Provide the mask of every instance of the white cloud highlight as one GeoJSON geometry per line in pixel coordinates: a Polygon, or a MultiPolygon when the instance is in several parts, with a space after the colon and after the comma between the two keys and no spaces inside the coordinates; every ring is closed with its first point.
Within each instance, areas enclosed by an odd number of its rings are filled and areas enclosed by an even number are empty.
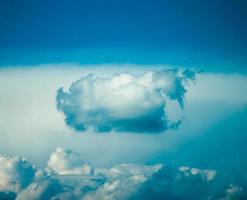
{"type": "Polygon", "coordinates": [[[31,183],[34,177],[35,171],[36,171],[33,165],[32,165],[26,160],[20,157],[8,158],[0,155],[0,200],[1,198],[1,192],[4,193],[8,194],[12,196],[11,192],[16,193],[17,193],[31,183]]]}
{"type": "Polygon", "coordinates": [[[49,169],[60,175],[72,174],[89,175],[93,175],[94,171],[93,167],[83,160],[82,156],[77,153],[70,150],[65,150],[61,148],[57,148],[55,152],[52,153],[48,162],[48,169],[49,169]]]}
{"type": "Polygon", "coordinates": [[[227,187],[220,185],[214,186],[215,179],[217,181],[216,171],[212,170],[204,170],[183,166],[178,169],[165,166],[160,164],[154,165],[121,164],[110,168],[95,168],[95,173],[83,173],[79,169],[85,163],[82,159],[81,155],[70,150],[66,150],[58,147],[51,156],[45,169],[37,170],[25,160],[20,158],[9,158],[1,157],[1,166],[0,171],[1,179],[0,198],[10,199],[25,200],[59,199],[63,200],[76,199],[95,200],[99,199],[108,200],[124,200],[157,199],[157,197],[172,199],[188,198],[192,197],[196,199],[231,199],[231,197],[242,195],[242,189],[238,186],[231,184],[227,187]],[[195,188],[196,192],[191,193],[191,188],[195,188]],[[51,167],[57,171],[56,173],[50,170],[51,167]],[[6,179],[7,175],[10,178],[6,179]]]}
{"type": "Polygon", "coordinates": [[[117,131],[142,132],[162,132],[171,127],[177,127],[180,122],[169,122],[165,108],[167,101],[173,100],[178,102],[181,107],[183,107],[184,101],[184,97],[186,92],[185,85],[188,80],[194,80],[195,76],[194,72],[189,70],[163,70],[161,71],[150,71],[142,75],[137,76],[127,73],[123,73],[115,75],[111,78],[104,78],[96,77],[91,74],[73,83],[68,92],[64,92],[63,88],[60,88],[57,93],[57,108],[65,114],[65,120],[67,124],[77,130],[82,131],[91,128],[98,132],[103,132],[112,130],[117,131]]]}

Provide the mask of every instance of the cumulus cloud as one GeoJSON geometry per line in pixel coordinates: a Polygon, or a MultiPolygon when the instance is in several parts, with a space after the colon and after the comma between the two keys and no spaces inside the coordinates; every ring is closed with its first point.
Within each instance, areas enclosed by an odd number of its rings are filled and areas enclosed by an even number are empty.
{"type": "Polygon", "coordinates": [[[53,178],[46,173],[45,171],[40,170],[35,174],[35,178],[28,187],[25,188],[18,193],[17,194],[17,200],[37,200],[50,199],[57,194],[63,191],[63,187],[59,182],[58,180],[53,178]]]}
{"type": "Polygon", "coordinates": [[[156,165],[148,166],[144,165],[128,164],[121,164],[113,167],[109,169],[99,169],[97,170],[97,174],[101,174],[105,176],[106,177],[106,181],[105,182],[102,186],[98,188],[98,190],[93,193],[89,193],[85,196],[87,200],[88,199],[105,199],[109,200],[122,199],[128,199],[134,194],[135,194],[139,187],[146,181],[155,173],[163,167],[160,164],[156,165]]]}
{"type": "Polygon", "coordinates": [[[142,132],[161,132],[171,128],[177,127],[180,121],[173,122],[169,121],[165,108],[167,101],[177,101],[182,109],[184,105],[184,99],[186,91],[185,84],[190,80],[195,81],[195,72],[188,70],[162,70],[160,71],[151,71],[139,76],[126,73],[117,74],[110,78],[106,78],[96,77],[91,74],[73,83],[66,93],[62,87],[57,92],[57,108],[65,114],[65,120],[68,125],[79,131],[83,131],[89,128],[93,128],[97,132],[113,131],[142,132]]]}
{"type": "Polygon", "coordinates": [[[56,173],[60,175],[73,174],[87,175],[91,175],[94,173],[93,168],[93,167],[83,160],[82,156],[77,153],[70,150],[65,150],[61,148],[57,148],[55,152],[52,153],[48,162],[48,171],[49,169],[56,173]]]}
{"type": "Polygon", "coordinates": [[[1,177],[5,177],[9,176],[10,178],[1,179],[0,198],[5,199],[30,200],[56,199],[65,200],[74,199],[95,200],[99,199],[108,200],[141,200],[150,199],[154,200],[167,199],[173,200],[178,199],[213,199],[217,200],[244,199],[243,188],[235,184],[227,184],[218,176],[215,170],[192,168],[187,166],[175,167],[166,166],[162,164],[152,165],[122,164],[117,165],[111,168],[95,168],[93,173],[83,173],[79,169],[86,163],[81,159],[81,155],[70,150],[65,150],[59,147],[51,156],[46,168],[37,170],[30,164],[26,160],[18,158],[9,158],[1,157],[1,166],[0,171],[1,177]],[[18,166],[12,163],[21,163],[18,166]],[[25,179],[25,182],[20,181],[25,179]],[[18,182],[18,187],[15,186],[18,182]]]}
{"type": "Polygon", "coordinates": [[[15,197],[15,193],[17,193],[23,188],[24,188],[32,182],[36,170],[33,165],[31,165],[28,161],[23,158],[18,157],[10,158],[5,157],[0,155],[0,199],[7,199],[13,197],[15,197]]]}

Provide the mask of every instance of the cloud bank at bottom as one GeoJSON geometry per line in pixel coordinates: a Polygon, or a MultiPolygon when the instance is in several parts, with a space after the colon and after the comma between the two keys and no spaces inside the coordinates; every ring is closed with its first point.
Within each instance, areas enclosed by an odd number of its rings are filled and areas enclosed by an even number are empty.
{"type": "Polygon", "coordinates": [[[237,199],[244,199],[244,191],[242,187],[233,183],[225,183],[221,176],[215,170],[192,168],[187,166],[173,167],[161,164],[151,165],[126,164],[120,164],[107,169],[105,168],[95,168],[85,161],[81,155],[73,151],[60,148],[57,148],[51,155],[46,167],[43,169],[39,169],[26,160],[18,157],[11,158],[0,156],[0,199],[34,200],[51,199],[55,200],[59,199],[63,200],[76,199],[94,200],[98,199],[109,200],[114,200],[165,199],[220,199],[224,200],[237,199]]]}

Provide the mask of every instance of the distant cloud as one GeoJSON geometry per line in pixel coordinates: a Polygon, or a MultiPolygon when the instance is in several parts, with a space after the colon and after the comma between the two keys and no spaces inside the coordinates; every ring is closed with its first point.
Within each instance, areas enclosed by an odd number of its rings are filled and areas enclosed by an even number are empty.
{"type": "Polygon", "coordinates": [[[32,182],[35,174],[36,169],[26,160],[22,158],[16,157],[12,158],[8,158],[0,155],[0,199],[7,199],[11,197],[15,197],[15,194],[19,192],[20,190],[24,188],[32,182]]]}
{"type": "Polygon", "coordinates": [[[195,80],[195,72],[188,70],[162,70],[160,71],[150,71],[140,76],[135,76],[128,73],[124,73],[115,75],[111,78],[104,78],[96,77],[91,74],[73,83],[67,93],[61,87],[57,92],[57,108],[65,114],[65,120],[68,125],[76,130],[81,131],[91,128],[98,132],[112,131],[145,132],[149,133],[162,132],[170,128],[177,128],[181,121],[173,122],[169,121],[165,110],[166,102],[170,100],[178,102],[182,109],[184,105],[184,97],[186,92],[185,85],[189,80],[195,80]]]}
{"type": "Polygon", "coordinates": [[[202,179],[208,182],[212,181],[216,175],[217,174],[215,170],[202,170],[195,168],[190,168],[186,166],[181,166],[179,169],[180,172],[183,172],[185,176],[196,175],[200,175],[202,179]]]}
{"type": "Polygon", "coordinates": [[[186,166],[183,166],[178,169],[169,167],[165,167],[160,170],[155,174],[153,175],[152,179],[147,180],[141,187],[138,192],[133,198],[137,200],[142,199],[148,200],[149,199],[172,199],[170,200],[177,199],[208,199],[211,195],[215,195],[212,188],[214,180],[217,174],[215,170],[203,170],[195,168],[191,168],[186,166]]]}
{"type": "Polygon", "coordinates": [[[153,174],[160,170],[162,167],[162,165],[156,165],[148,166],[144,165],[126,164],[121,164],[113,167],[109,169],[100,169],[96,170],[96,176],[101,174],[105,177],[105,181],[96,191],[92,193],[88,193],[85,195],[85,199],[106,199],[110,200],[121,199],[129,199],[138,189],[144,182],[151,178],[153,174]]]}
{"type": "Polygon", "coordinates": [[[226,190],[225,191],[225,196],[220,200],[225,200],[240,199],[244,199],[242,198],[241,197],[241,193],[243,189],[240,187],[234,184],[230,184],[226,190]]]}
{"type": "Polygon", "coordinates": [[[70,150],[59,148],[51,155],[48,165],[45,169],[36,169],[25,160],[18,158],[9,158],[1,157],[1,165],[0,172],[1,176],[0,199],[32,200],[53,199],[60,199],[64,200],[75,199],[95,200],[99,199],[108,200],[123,200],[168,199],[172,200],[179,199],[215,199],[229,200],[238,197],[243,197],[243,192],[242,188],[234,184],[228,184],[218,177],[215,170],[203,170],[196,168],[192,168],[184,166],[178,168],[165,166],[161,164],[153,165],[120,164],[108,169],[106,168],[95,168],[93,173],[84,174],[78,169],[83,169],[85,162],[81,162],[81,155],[70,150]],[[56,169],[56,171],[49,169],[51,168],[56,169]],[[66,168],[66,173],[63,172],[66,168]]]}
{"type": "Polygon", "coordinates": [[[65,150],[61,148],[57,148],[55,152],[51,154],[50,158],[48,162],[48,169],[49,169],[60,175],[73,174],[88,175],[92,175],[93,173],[93,169],[88,163],[84,161],[82,157],[78,154],[77,153],[70,150],[65,150]]]}

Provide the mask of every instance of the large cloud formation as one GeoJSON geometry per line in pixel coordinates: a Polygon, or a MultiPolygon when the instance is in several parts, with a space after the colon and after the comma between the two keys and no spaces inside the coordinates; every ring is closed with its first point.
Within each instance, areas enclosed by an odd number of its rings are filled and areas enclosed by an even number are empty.
{"type": "Polygon", "coordinates": [[[150,71],[142,75],[137,76],[127,73],[123,73],[115,75],[111,78],[104,78],[96,77],[91,74],[82,78],[71,85],[67,93],[61,87],[57,92],[57,108],[65,114],[65,120],[68,125],[79,131],[83,131],[89,128],[93,128],[97,132],[115,131],[132,132],[148,132],[146,133],[162,132],[170,128],[177,127],[181,121],[172,122],[168,120],[167,114],[165,109],[167,101],[177,101],[182,109],[183,108],[185,95],[186,91],[185,86],[189,80],[195,80],[195,73],[190,70],[163,70],[159,71],[150,71]]]}
{"type": "Polygon", "coordinates": [[[73,199],[96,200],[100,199],[105,200],[140,200],[151,199],[158,200],[167,199],[171,200],[184,199],[196,199],[200,200],[207,199],[223,200],[244,199],[246,196],[243,188],[235,184],[224,183],[215,170],[202,170],[185,166],[179,167],[169,167],[161,164],[153,165],[121,164],[115,166],[109,169],[103,168],[94,168],[90,166],[91,169],[90,173],[85,173],[85,162],[80,154],[71,151],[58,148],[51,156],[45,169],[37,169],[24,159],[18,158],[11,158],[1,157],[0,180],[1,180],[0,191],[0,199],[35,200],[51,199],[68,200],[73,199]]]}

